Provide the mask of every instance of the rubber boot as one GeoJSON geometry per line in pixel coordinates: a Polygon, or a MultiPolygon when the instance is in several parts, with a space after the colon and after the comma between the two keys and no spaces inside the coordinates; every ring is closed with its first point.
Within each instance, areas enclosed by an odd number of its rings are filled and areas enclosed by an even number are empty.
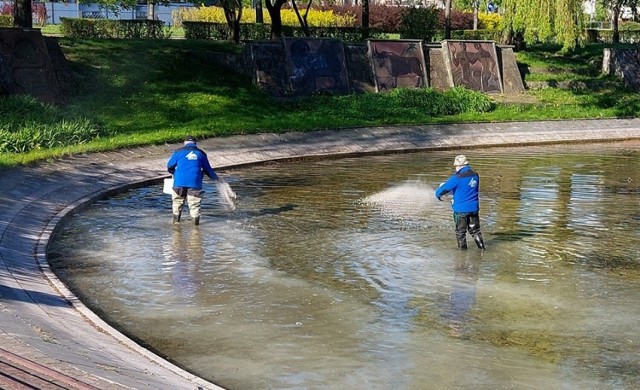
{"type": "Polygon", "coordinates": [[[200,221],[200,217],[198,216],[199,217],[195,217],[193,220],[194,225],[197,226],[198,226],[200,221]]]}
{"type": "Polygon", "coordinates": [[[464,237],[457,237],[457,240],[458,248],[462,250],[466,250],[467,248],[467,243],[466,236],[462,236],[464,237]]]}
{"type": "Polygon", "coordinates": [[[181,213],[177,213],[179,214],[173,214],[173,223],[179,223],[181,218],[181,213]]]}
{"type": "Polygon", "coordinates": [[[478,248],[484,250],[485,248],[484,242],[483,239],[482,234],[479,232],[474,236],[474,240],[478,248]]]}

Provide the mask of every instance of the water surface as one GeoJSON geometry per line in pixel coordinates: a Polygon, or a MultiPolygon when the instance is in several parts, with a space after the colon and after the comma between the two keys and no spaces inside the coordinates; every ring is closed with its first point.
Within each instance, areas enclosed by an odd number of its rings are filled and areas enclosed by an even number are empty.
{"type": "Polygon", "coordinates": [[[50,245],[50,260],[57,274],[94,310],[124,332],[196,374],[229,389],[370,389],[487,388],[640,389],[640,151],[640,142],[626,143],[471,150],[463,151],[481,176],[481,221],[487,248],[483,253],[470,244],[468,252],[457,250],[449,203],[436,201],[432,191],[452,173],[453,151],[271,164],[222,172],[239,197],[236,211],[227,210],[216,196],[214,183],[208,182],[201,226],[191,226],[188,216],[179,227],[171,224],[170,197],[161,193],[161,185],[133,190],[98,202],[70,219],[50,245]]]}

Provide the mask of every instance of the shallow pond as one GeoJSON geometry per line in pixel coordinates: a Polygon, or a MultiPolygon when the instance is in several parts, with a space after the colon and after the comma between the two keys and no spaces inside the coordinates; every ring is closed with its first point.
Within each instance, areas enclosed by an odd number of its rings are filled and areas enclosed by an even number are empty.
{"type": "Polygon", "coordinates": [[[640,142],[610,144],[505,148],[464,151],[481,178],[481,222],[487,248],[483,253],[470,243],[469,251],[457,250],[449,203],[436,201],[432,191],[451,174],[455,151],[275,163],[221,172],[238,195],[237,210],[227,210],[217,197],[215,184],[208,181],[201,226],[191,226],[188,215],[178,227],[171,223],[170,198],[161,192],[161,185],[132,190],[96,203],[69,219],[50,245],[49,256],[53,269],[90,308],[128,335],[199,376],[230,389],[450,389],[479,388],[627,389],[640,387],[640,142]]]}

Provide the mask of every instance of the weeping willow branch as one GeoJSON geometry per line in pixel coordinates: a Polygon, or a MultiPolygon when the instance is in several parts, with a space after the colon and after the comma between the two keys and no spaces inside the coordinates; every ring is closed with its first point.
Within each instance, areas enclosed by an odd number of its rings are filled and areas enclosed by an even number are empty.
{"type": "Polygon", "coordinates": [[[582,31],[583,27],[582,8],[582,0],[502,0],[504,30],[513,33],[522,33],[526,43],[545,42],[553,42],[562,44],[564,52],[570,50],[583,43],[582,31]]]}

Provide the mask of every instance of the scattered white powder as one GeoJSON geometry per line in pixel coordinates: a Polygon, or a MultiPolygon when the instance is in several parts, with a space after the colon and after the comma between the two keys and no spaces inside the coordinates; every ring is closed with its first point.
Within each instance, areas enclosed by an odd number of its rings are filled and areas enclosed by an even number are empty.
{"type": "Polygon", "coordinates": [[[370,207],[379,209],[382,214],[392,218],[398,219],[408,223],[412,221],[421,225],[426,223],[431,224],[436,203],[440,202],[435,197],[433,188],[419,181],[407,181],[400,184],[371,195],[363,199],[362,203],[370,207]]]}

